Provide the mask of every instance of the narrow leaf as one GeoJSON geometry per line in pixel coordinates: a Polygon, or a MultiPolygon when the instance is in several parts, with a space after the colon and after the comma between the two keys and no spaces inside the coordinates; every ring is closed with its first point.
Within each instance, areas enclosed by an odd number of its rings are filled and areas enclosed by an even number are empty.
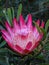
{"type": "Polygon", "coordinates": [[[4,46],[6,43],[4,40],[1,44],[0,42],[0,48],[4,46]]]}
{"type": "Polygon", "coordinates": [[[46,37],[46,33],[45,29],[41,28],[40,28],[44,35],[43,37],[43,41],[46,37]]]}
{"type": "Polygon", "coordinates": [[[5,17],[9,24],[12,25],[12,16],[11,9],[9,8],[6,9],[8,10],[4,9],[3,12],[5,17]]]}
{"type": "Polygon", "coordinates": [[[6,56],[0,56],[0,65],[9,65],[9,61],[8,63],[6,58],[9,58],[6,56]]]}
{"type": "Polygon", "coordinates": [[[12,6],[12,18],[14,18],[14,8],[12,6]]]}
{"type": "Polygon", "coordinates": [[[0,41],[1,39],[3,37],[0,37],[0,41]]]}
{"type": "Polygon", "coordinates": [[[7,14],[7,12],[5,8],[3,11],[5,17],[9,24],[10,24],[9,21],[7,14]]]}
{"type": "Polygon", "coordinates": [[[18,20],[20,15],[22,11],[22,4],[20,4],[18,8],[17,15],[17,20],[18,20]]]}
{"type": "Polygon", "coordinates": [[[43,40],[46,38],[46,31],[44,29],[39,27],[36,23],[36,22],[33,21],[33,22],[38,30],[40,34],[41,33],[43,32],[44,35],[43,40]]]}
{"type": "Polygon", "coordinates": [[[38,30],[40,34],[42,32],[40,28],[34,20],[33,22],[38,30]]]}
{"type": "Polygon", "coordinates": [[[46,23],[45,28],[46,33],[47,32],[49,25],[49,19],[46,23]]]}
{"type": "Polygon", "coordinates": [[[0,53],[6,53],[7,51],[7,49],[5,48],[0,48],[0,53]]]}
{"type": "Polygon", "coordinates": [[[10,25],[12,25],[12,16],[11,9],[9,8],[7,8],[7,14],[9,21],[10,25]]]}
{"type": "Polygon", "coordinates": [[[9,51],[5,48],[0,48],[0,56],[6,56],[8,52],[9,51]]]}

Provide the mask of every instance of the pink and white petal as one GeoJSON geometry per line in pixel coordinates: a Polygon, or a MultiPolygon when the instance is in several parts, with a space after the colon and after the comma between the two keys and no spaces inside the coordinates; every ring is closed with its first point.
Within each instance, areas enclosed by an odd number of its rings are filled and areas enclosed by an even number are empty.
{"type": "Polygon", "coordinates": [[[21,28],[26,27],[26,25],[24,19],[22,15],[21,14],[19,20],[20,18],[20,26],[21,28]]]}
{"type": "Polygon", "coordinates": [[[8,33],[7,31],[3,30],[1,30],[3,36],[4,35],[11,43],[11,37],[8,33]]]}
{"type": "Polygon", "coordinates": [[[14,29],[15,27],[16,29],[16,23],[17,21],[15,17],[13,20],[14,29]]]}
{"type": "Polygon", "coordinates": [[[17,45],[13,45],[12,42],[8,41],[10,40],[8,39],[3,35],[2,36],[5,40],[11,49],[12,49],[17,52],[21,54],[23,54],[23,49],[17,45]]]}
{"type": "Polygon", "coordinates": [[[23,49],[17,45],[15,46],[11,43],[8,42],[7,44],[8,44],[10,48],[14,50],[15,52],[20,54],[23,55],[25,54],[23,49]]]}
{"type": "Polygon", "coordinates": [[[2,34],[2,36],[7,43],[9,42],[10,43],[12,42],[7,38],[5,38],[7,37],[2,34]]]}
{"type": "Polygon", "coordinates": [[[43,20],[40,27],[43,28],[44,28],[44,23],[43,20]]]}
{"type": "Polygon", "coordinates": [[[6,40],[8,45],[9,45],[10,48],[14,50],[14,51],[19,53],[22,54],[23,54],[23,50],[18,46],[17,45],[15,46],[10,42],[7,40],[6,40]]]}
{"type": "Polygon", "coordinates": [[[32,48],[31,51],[33,51],[36,47],[37,49],[37,47],[39,44],[39,42],[36,42],[32,48]]]}
{"type": "Polygon", "coordinates": [[[15,51],[21,54],[24,54],[24,52],[22,48],[20,46],[16,45],[15,44],[14,49],[15,51]]]}
{"type": "Polygon", "coordinates": [[[19,29],[19,25],[15,17],[13,20],[14,29],[16,30],[19,29]]]}
{"type": "Polygon", "coordinates": [[[33,44],[30,50],[31,51],[33,51],[40,43],[40,41],[36,41],[35,39],[36,43],[35,41],[34,46],[33,44]]]}
{"type": "Polygon", "coordinates": [[[13,44],[8,42],[9,47],[14,50],[14,51],[19,53],[20,54],[24,54],[23,51],[23,49],[17,45],[13,45],[13,44]]]}
{"type": "Polygon", "coordinates": [[[41,40],[43,36],[43,34],[41,34],[37,37],[36,42],[41,41],[41,40]]]}
{"type": "Polygon", "coordinates": [[[25,56],[26,55],[31,52],[29,51],[31,50],[26,49],[24,51],[25,56]]]}
{"type": "Polygon", "coordinates": [[[25,19],[26,24],[28,21],[28,14],[25,19]]]}
{"type": "Polygon", "coordinates": [[[38,18],[37,22],[36,22],[39,27],[40,24],[40,20],[38,18]]]}
{"type": "Polygon", "coordinates": [[[34,27],[33,35],[36,40],[39,35],[39,33],[36,27],[34,27]]]}
{"type": "Polygon", "coordinates": [[[36,41],[34,45],[33,45],[31,49],[32,51],[39,45],[42,38],[42,35],[39,35],[35,41],[36,41]]]}
{"type": "Polygon", "coordinates": [[[28,50],[32,47],[32,42],[29,42],[26,47],[27,51],[28,50]]]}
{"type": "Polygon", "coordinates": [[[31,51],[30,50],[32,46],[32,44],[33,43],[29,42],[26,47],[24,51],[26,54],[30,53],[31,51]]]}
{"type": "Polygon", "coordinates": [[[30,13],[28,16],[27,22],[28,20],[27,25],[30,29],[32,26],[32,17],[30,13]]]}
{"type": "Polygon", "coordinates": [[[13,35],[12,29],[9,24],[8,22],[5,22],[6,29],[7,29],[11,36],[12,33],[13,35]]]}

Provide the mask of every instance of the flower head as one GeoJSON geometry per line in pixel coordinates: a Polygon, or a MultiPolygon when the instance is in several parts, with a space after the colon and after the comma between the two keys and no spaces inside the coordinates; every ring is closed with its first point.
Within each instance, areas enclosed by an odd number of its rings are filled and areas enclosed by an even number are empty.
{"type": "MultiPolygon", "coordinates": [[[[20,14],[19,23],[17,21],[15,17],[13,20],[13,27],[11,27],[7,21],[5,24],[7,30],[1,30],[3,38],[4,38],[7,43],[10,47],[10,48],[19,53],[25,55],[33,51],[39,44],[43,36],[43,33],[39,33],[37,28],[36,27],[32,25],[32,19],[31,14],[28,14],[27,18],[28,19],[24,21],[22,14],[21,16],[20,14]],[[26,22],[27,20],[27,24],[26,22]]],[[[44,28],[42,27],[44,27],[44,22],[42,22],[40,27],[44,28]]],[[[37,22],[36,22],[38,25],[39,27],[40,21],[41,20],[37,20],[37,22]]]]}

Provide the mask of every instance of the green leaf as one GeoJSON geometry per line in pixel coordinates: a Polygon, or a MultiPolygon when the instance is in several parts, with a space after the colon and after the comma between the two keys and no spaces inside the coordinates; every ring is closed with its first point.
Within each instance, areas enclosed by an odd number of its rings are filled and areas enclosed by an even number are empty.
{"type": "Polygon", "coordinates": [[[44,36],[43,37],[43,41],[46,37],[46,32],[44,28],[40,28],[34,20],[33,22],[38,30],[40,34],[41,33],[43,32],[44,36]]]}
{"type": "Polygon", "coordinates": [[[35,21],[33,21],[33,22],[38,30],[40,34],[42,31],[40,27],[39,27],[35,21]]]}
{"type": "Polygon", "coordinates": [[[12,54],[13,55],[18,55],[18,54],[7,48],[0,48],[0,55],[4,55],[3,56],[7,54],[8,53],[12,54]]]}
{"type": "Polygon", "coordinates": [[[40,59],[44,59],[44,57],[43,53],[40,53],[36,58],[40,59]]]}
{"type": "Polygon", "coordinates": [[[0,17],[3,16],[2,9],[0,9],[0,17]]]}
{"type": "Polygon", "coordinates": [[[49,51],[49,42],[45,44],[44,49],[48,51],[49,51]]]}
{"type": "Polygon", "coordinates": [[[12,62],[11,65],[14,65],[12,62]]]}
{"type": "Polygon", "coordinates": [[[40,34],[41,33],[43,32],[44,34],[44,38],[43,39],[47,38],[46,37],[46,32],[44,28],[40,28],[37,24],[37,23],[33,21],[33,22],[38,30],[40,34]]]}
{"type": "Polygon", "coordinates": [[[3,11],[4,15],[10,25],[9,20],[7,14],[7,12],[5,8],[3,11]]]}
{"type": "Polygon", "coordinates": [[[40,65],[49,65],[49,63],[40,63],[40,65]]]}
{"type": "Polygon", "coordinates": [[[17,55],[16,53],[11,50],[7,48],[8,52],[12,54],[17,55]]]}
{"type": "Polygon", "coordinates": [[[1,39],[3,37],[0,37],[0,41],[1,39]]]}
{"type": "Polygon", "coordinates": [[[7,52],[7,49],[5,48],[0,48],[0,53],[5,52],[7,52]]]}
{"type": "Polygon", "coordinates": [[[8,57],[6,56],[0,56],[0,64],[3,65],[9,65],[8,57]]]}
{"type": "Polygon", "coordinates": [[[17,15],[17,20],[18,20],[20,15],[22,11],[22,4],[20,4],[18,8],[17,15]]]}
{"type": "Polygon", "coordinates": [[[6,56],[8,52],[9,51],[5,48],[0,48],[0,56],[6,56]]]}
{"type": "Polygon", "coordinates": [[[3,12],[5,17],[9,24],[12,25],[12,16],[11,9],[9,8],[6,9],[8,10],[4,9],[3,12]]]}
{"type": "Polygon", "coordinates": [[[11,10],[12,8],[12,18],[14,18],[14,8],[12,6],[11,10]]]}
{"type": "Polygon", "coordinates": [[[45,28],[46,33],[47,32],[49,25],[49,19],[46,23],[45,28]]]}
{"type": "Polygon", "coordinates": [[[9,8],[7,8],[7,14],[9,21],[10,25],[12,25],[12,16],[11,9],[9,8]]]}
{"type": "Polygon", "coordinates": [[[0,48],[4,46],[6,43],[4,40],[1,44],[0,42],[0,48]]]}
{"type": "Polygon", "coordinates": [[[44,28],[40,28],[43,33],[44,33],[43,37],[43,41],[45,39],[47,34],[46,33],[45,29],[44,28]]]}

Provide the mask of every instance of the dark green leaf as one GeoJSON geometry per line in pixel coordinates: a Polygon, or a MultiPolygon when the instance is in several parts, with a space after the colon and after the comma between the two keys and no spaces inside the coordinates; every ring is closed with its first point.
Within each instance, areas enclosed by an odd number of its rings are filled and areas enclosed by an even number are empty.
{"type": "Polygon", "coordinates": [[[43,33],[44,33],[43,40],[46,38],[46,32],[44,28],[40,28],[43,33]]]}
{"type": "Polygon", "coordinates": [[[0,56],[6,56],[8,52],[9,51],[5,48],[0,48],[0,56]]]}
{"type": "Polygon", "coordinates": [[[17,15],[17,20],[18,20],[20,15],[22,11],[22,4],[20,4],[18,8],[17,15]]]}
{"type": "Polygon", "coordinates": [[[0,56],[0,64],[3,65],[9,65],[9,63],[7,59],[9,57],[5,56],[0,56]]]}
{"type": "Polygon", "coordinates": [[[33,22],[38,30],[40,34],[42,32],[40,28],[34,20],[33,22]]]}
{"type": "Polygon", "coordinates": [[[9,49],[7,49],[9,53],[16,55],[18,55],[16,53],[9,49]]]}
{"type": "Polygon", "coordinates": [[[0,37],[0,41],[1,39],[3,37],[0,37]]]}
{"type": "Polygon", "coordinates": [[[4,53],[8,52],[6,48],[0,48],[0,53],[4,53]]]}
{"type": "Polygon", "coordinates": [[[4,41],[0,43],[0,48],[4,46],[6,43],[5,41],[4,41]]]}
{"type": "Polygon", "coordinates": [[[41,33],[43,32],[44,34],[43,41],[46,37],[46,30],[45,32],[44,28],[40,28],[36,23],[36,22],[33,21],[33,22],[38,30],[40,34],[41,33]]]}
{"type": "Polygon", "coordinates": [[[3,11],[4,15],[8,22],[10,24],[7,14],[7,12],[5,8],[3,11]]]}
{"type": "Polygon", "coordinates": [[[40,53],[37,57],[37,58],[42,59],[44,59],[44,57],[43,53],[40,53]]]}
{"type": "Polygon", "coordinates": [[[49,63],[42,63],[39,65],[49,65],[49,63]]]}
{"type": "Polygon", "coordinates": [[[0,10],[0,17],[3,16],[2,10],[0,10]]]}
{"type": "Polygon", "coordinates": [[[11,9],[9,8],[7,8],[7,14],[9,21],[10,25],[12,25],[12,16],[11,9]]]}
{"type": "Polygon", "coordinates": [[[46,23],[45,28],[46,33],[47,32],[49,25],[49,19],[46,23]]]}
{"type": "Polygon", "coordinates": [[[14,18],[14,8],[12,6],[12,18],[14,18]]]}
{"type": "Polygon", "coordinates": [[[48,51],[49,49],[49,42],[45,44],[47,45],[44,46],[44,49],[48,51]]]}
{"type": "Polygon", "coordinates": [[[12,25],[12,16],[11,9],[9,8],[6,9],[8,10],[4,9],[3,12],[5,17],[10,25],[12,25]]]}

